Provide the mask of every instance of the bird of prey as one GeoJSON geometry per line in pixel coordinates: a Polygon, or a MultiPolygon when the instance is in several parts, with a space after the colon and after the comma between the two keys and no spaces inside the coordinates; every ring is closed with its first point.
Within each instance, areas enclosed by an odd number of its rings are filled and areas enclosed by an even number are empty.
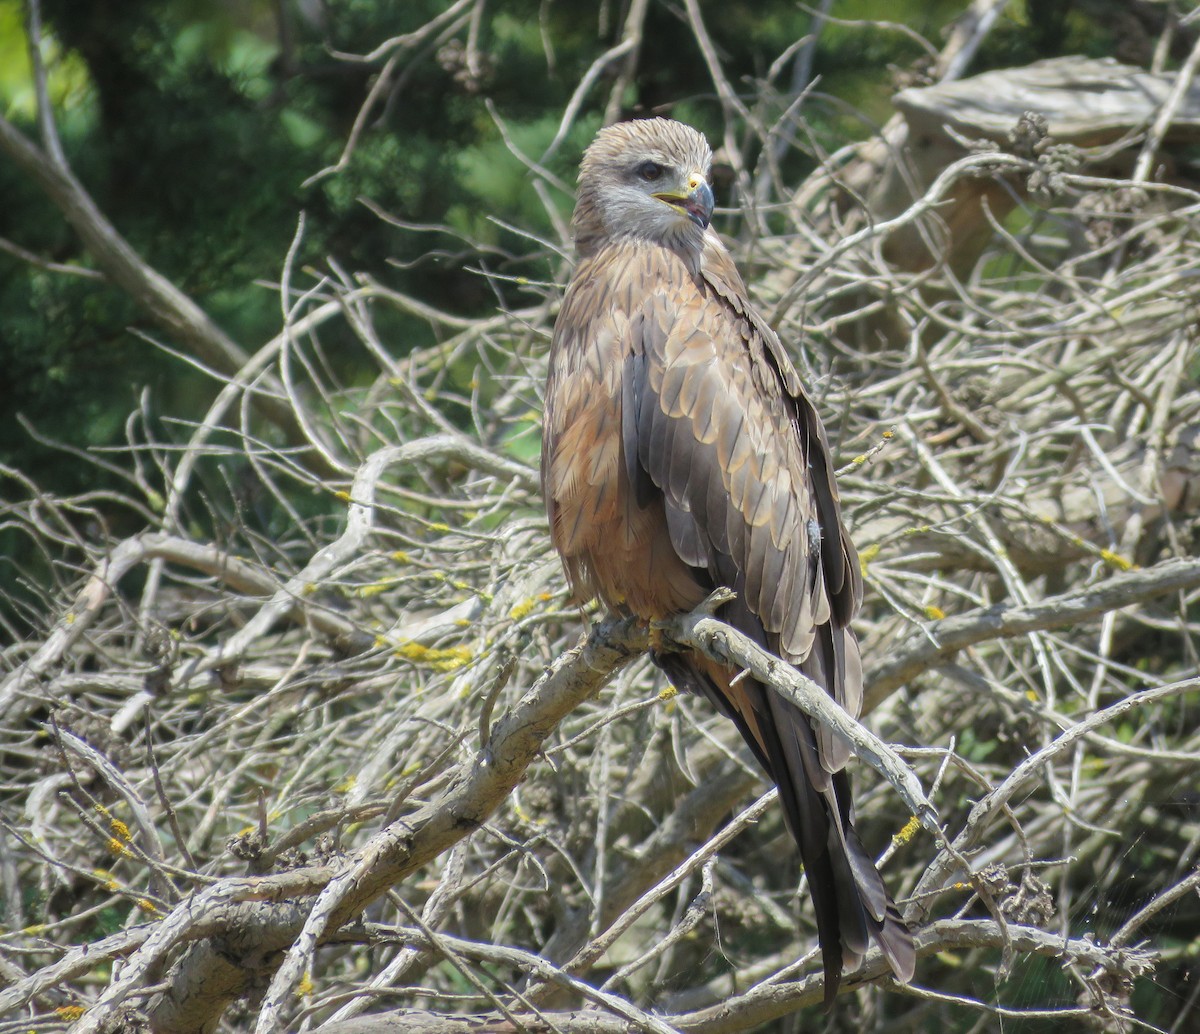
{"type": "MultiPolygon", "coordinates": [[[[655,117],[602,128],[582,159],[572,228],[579,259],[554,328],[545,403],[541,481],[553,540],[575,595],[652,622],[690,611],[721,585],[737,593],[718,615],[822,686],[853,716],[861,709],[862,665],[851,623],[862,598],[858,556],[843,526],[829,449],[822,424],[775,332],[756,311],[729,254],[709,224],[715,200],[709,182],[712,155],[703,135],[682,123],[655,117]]],[[[696,653],[654,653],[654,660],[680,688],[703,694],[735,724],[759,763],[778,786],[787,824],[798,845],[813,899],[826,979],[826,1005],[834,999],[844,966],[857,966],[874,938],[899,979],[910,980],[916,964],[912,938],[853,826],[845,744],[771,688],[696,653]]]]}

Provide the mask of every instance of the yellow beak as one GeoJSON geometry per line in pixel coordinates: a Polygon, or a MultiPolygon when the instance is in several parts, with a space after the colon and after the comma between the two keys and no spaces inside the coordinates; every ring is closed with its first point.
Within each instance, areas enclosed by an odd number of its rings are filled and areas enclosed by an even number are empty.
{"type": "Polygon", "coordinates": [[[703,228],[707,228],[710,222],[715,202],[712,191],[705,179],[700,174],[693,174],[688,180],[688,193],[684,195],[669,193],[655,193],[654,197],[680,210],[690,219],[703,228]]]}

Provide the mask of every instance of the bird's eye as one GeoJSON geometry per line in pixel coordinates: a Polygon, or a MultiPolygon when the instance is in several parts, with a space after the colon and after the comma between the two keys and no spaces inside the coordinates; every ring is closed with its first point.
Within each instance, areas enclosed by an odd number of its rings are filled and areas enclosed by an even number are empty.
{"type": "Polygon", "coordinates": [[[645,161],[637,166],[636,171],[637,175],[646,182],[653,182],[659,179],[662,175],[664,170],[662,166],[652,161],[645,161]]]}

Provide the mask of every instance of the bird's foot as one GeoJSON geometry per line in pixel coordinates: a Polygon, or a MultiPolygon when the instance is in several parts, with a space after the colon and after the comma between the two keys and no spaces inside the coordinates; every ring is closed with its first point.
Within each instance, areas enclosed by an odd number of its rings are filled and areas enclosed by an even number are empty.
{"type": "MultiPolygon", "coordinates": [[[[649,621],[648,632],[651,652],[672,652],[679,649],[673,633],[679,626],[680,619],[684,615],[649,621]]],[[[691,611],[689,616],[715,617],[717,609],[737,598],[737,594],[730,588],[722,586],[715,589],[691,611]]]]}
{"type": "Polygon", "coordinates": [[[694,609],[693,613],[708,616],[715,616],[717,610],[722,606],[736,599],[737,593],[729,587],[721,586],[715,589],[694,609]]]}

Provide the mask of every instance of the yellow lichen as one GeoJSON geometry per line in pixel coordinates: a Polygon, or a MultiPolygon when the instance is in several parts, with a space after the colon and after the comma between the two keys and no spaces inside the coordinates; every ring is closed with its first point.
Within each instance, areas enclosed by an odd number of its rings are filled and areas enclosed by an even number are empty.
{"type": "Polygon", "coordinates": [[[1127,571],[1131,570],[1136,566],[1129,560],[1118,554],[1106,549],[1100,549],[1100,555],[1103,560],[1112,566],[1122,571],[1127,571]]]}
{"type": "Polygon", "coordinates": [[[898,833],[893,836],[893,841],[898,847],[908,843],[916,834],[920,827],[918,819],[913,815],[898,833]]]}
{"type": "Polygon", "coordinates": [[[469,648],[461,646],[445,648],[431,648],[415,642],[406,642],[395,647],[394,651],[397,656],[416,664],[426,666],[436,671],[445,672],[453,671],[467,664],[473,658],[469,648]]]}
{"type": "Polygon", "coordinates": [[[83,1016],[86,1011],[86,1007],[79,1005],[66,1005],[58,1007],[54,1010],[56,1016],[67,1022],[72,1022],[83,1016]]]}
{"type": "Polygon", "coordinates": [[[946,615],[942,609],[934,605],[926,605],[923,609],[925,616],[930,620],[940,620],[944,619],[946,615]]]}
{"type": "Polygon", "coordinates": [[[368,584],[359,587],[356,594],[361,598],[369,598],[383,593],[399,584],[398,580],[394,579],[389,579],[368,584]]]}
{"type": "Polygon", "coordinates": [[[881,547],[879,543],[873,543],[859,552],[860,569],[863,577],[867,577],[868,568],[871,561],[880,553],[881,547]]]}
{"type": "Polygon", "coordinates": [[[510,610],[509,617],[515,621],[519,621],[533,611],[536,606],[537,600],[531,597],[524,600],[517,604],[510,610]]]}

